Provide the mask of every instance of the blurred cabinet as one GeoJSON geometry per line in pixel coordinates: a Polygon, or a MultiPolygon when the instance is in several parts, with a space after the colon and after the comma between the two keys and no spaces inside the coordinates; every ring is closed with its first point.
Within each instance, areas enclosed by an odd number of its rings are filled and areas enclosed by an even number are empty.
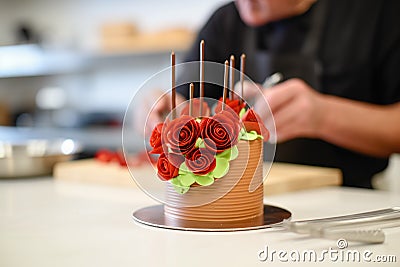
{"type": "Polygon", "coordinates": [[[5,126],[10,125],[10,117],[9,110],[8,106],[4,103],[0,102],[0,126],[5,126]]]}

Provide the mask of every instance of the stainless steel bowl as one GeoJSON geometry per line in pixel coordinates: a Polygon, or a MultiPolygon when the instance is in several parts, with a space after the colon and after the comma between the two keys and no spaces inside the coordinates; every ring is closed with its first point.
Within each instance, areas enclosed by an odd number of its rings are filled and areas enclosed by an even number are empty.
{"type": "Polygon", "coordinates": [[[81,148],[78,143],[70,139],[60,139],[52,140],[34,139],[36,140],[21,141],[23,142],[0,141],[0,178],[9,178],[35,176],[50,175],[52,172],[54,165],[58,162],[66,161],[72,159],[75,154],[79,152],[81,148]]]}

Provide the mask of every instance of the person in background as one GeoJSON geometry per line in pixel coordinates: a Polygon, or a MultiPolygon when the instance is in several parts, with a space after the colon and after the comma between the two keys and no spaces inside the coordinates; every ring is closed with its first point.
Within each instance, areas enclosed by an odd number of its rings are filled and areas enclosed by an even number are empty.
{"type": "MultiPolygon", "coordinates": [[[[343,175],[343,185],[367,188],[372,188],[371,179],[373,175],[385,169],[388,164],[388,157],[393,153],[400,152],[400,76],[397,72],[400,68],[400,21],[400,1],[392,0],[238,0],[223,6],[216,11],[200,31],[194,44],[187,54],[185,61],[199,61],[198,45],[201,40],[205,40],[205,60],[222,63],[232,55],[238,59],[242,53],[246,54],[246,74],[255,82],[261,84],[267,77],[276,72],[282,73],[285,79],[282,83],[268,89],[259,86],[256,90],[261,90],[269,104],[275,120],[278,141],[275,161],[341,168],[343,175]]],[[[154,123],[161,120],[160,115],[168,109],[168,101],[160,101],[149,118],[154,123]]],[[[205,96],[216,98],[221,97],[221,90],[206,86],[205,96]]],[[[255,108],[264,119],[267,114],[265,104],[261,101],[255,104],[255,108]]],[[[187,90],[179,89],[179,101],[188,97],[187,90]]],[[[252,87],[245,91],[251,95],[252,87]]]]}

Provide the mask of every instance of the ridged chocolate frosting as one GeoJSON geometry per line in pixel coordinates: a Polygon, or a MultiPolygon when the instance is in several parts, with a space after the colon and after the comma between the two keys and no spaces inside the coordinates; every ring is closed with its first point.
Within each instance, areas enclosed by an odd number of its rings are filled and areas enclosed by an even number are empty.
{"type": "Polygon", "coordinates": [[[234,160],[230,161],[230,168],[228,173],[223,177],[215,180],[213,184],[209,186],[202,186],[192,187],[186,194],[180,194],[175,191],[169,182],[167,184],[166,200],[167,204],[164,207],[164,212],[168,220],[186,220],[210,222],[221,222],[245,220],[263,216],[263,188],[262,184],[263,176],[263,141],[258,139],[253,141],[239,141],[238,146],[239,156],[234,160]]]}

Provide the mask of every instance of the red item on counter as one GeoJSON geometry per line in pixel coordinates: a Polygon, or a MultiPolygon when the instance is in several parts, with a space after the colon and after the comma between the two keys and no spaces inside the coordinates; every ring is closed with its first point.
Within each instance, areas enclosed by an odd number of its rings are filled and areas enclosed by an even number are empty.
{"type": "Polygon", "coordinates": [[[110,150],[104,149],[99,149],[95,155],[95,159],[101,162],[108,163],[112,162],[116,162],[121,166],[127,166],[127,163],[124,156],[122,151],[117,151],[115,152],[110,150]]]}

